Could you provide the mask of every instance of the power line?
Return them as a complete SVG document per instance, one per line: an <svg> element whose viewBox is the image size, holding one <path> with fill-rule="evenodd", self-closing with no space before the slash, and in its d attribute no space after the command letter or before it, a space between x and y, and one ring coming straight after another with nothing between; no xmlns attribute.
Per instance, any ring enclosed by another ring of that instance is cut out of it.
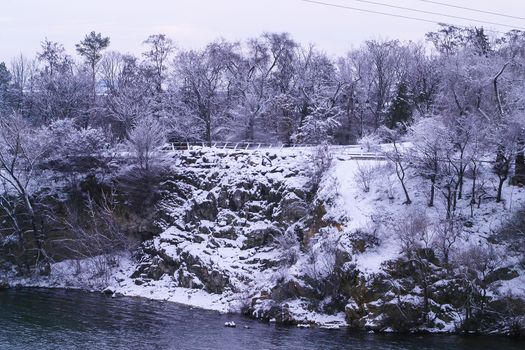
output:
<svg viewBox="0 0 525 350"><path fill-rule="evenodd" d="M371 1L365 0L353 0L355 1L375 5L387 7L415 12L419 13L435 15L447 17L451 18L456 19L466 20L476 22L487 24L500 26L514 29L518 29L525 30L525 27L514 26L506 24L495 22L473 19L473 18L451 15L447 14L438 12L429 11L394 5L382 3L382 2Z"/></svg>
<svg viewBox="0 0 525 350"><path fill-rule="evenodd" d="M298 0L303 2L325 6L330 7L363 12L367 13L378 14L386 16L412 20L429 23L440 25L452 25L452 24L439 21L409 16L390 13L359 8L348 6L330 3L320 1L310 0ZM487 31L492 32L498 34L505 34L505 33L495 30L484 29ZM453 26L469 29L469 27L461 25L455 25Z"/></svg>
<svg viewBox="0 0 525 350"><path fill-rule="evenodd" d="M427 0L419 0L423 2L437 4L442 6L460 9L477 12L481 13L494 15L509 18L517 19L521 20L525 20L525 17L514 16L506 14L483 10L456 5L454 5L437 1Z"/></svg>

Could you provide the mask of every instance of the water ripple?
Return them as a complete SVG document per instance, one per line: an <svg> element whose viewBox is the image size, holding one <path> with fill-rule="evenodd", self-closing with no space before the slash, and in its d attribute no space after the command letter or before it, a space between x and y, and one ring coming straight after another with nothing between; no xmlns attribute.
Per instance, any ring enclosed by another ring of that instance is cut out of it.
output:
<svg viewBox="0 0 525 350"><path fill-rule="evenodd" d="M0 349L13 350L40 349L198 349L261 349L298 349L344 349L361 350L376 349L392 350L407 349L428 350L480 349L523 349L523 343L502 338L483 337L378 335L340 330L301 329L271 325L247 319L237 315L221 315L215 312L194 309L172 303L153 301L136 298L110 298L100 294L77 291L34 289L0 291ZM225 321L235 321L237 328L223 328Z"/></svg>

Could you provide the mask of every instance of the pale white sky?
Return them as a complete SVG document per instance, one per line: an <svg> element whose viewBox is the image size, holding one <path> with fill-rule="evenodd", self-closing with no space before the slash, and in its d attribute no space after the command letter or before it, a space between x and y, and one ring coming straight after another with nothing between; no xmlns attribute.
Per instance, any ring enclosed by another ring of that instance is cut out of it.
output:
<svg viewBox="0 0 525 350"><path fill-rule="evenodd" d="M397 38L405 40L421 40L426 32L433 30L438 26L432 24L323 6L295 0L2 0L0 8L0 61L8 61L20 52L31 57L38 50L41 40L45 38L63 43L70 54L75 54L74 45L93 29L111 37L111 49L138 54L144 49L141 43L149 34L166 33L182 48L198 48L219 37L223 37L229 40L240 40L258 35L265 31L288 32L300 43L313 43L331 55L341 55L350 48L358 46L365 40L373 38ZM443 7L420 0L374 0L378 2L494 22L525 27L525 21ZM447 3L525 17L525 0L439 0ZM405 11L359 2L355 0L318 0L337 4L422 18L461 25L476 24L468 21ZM492 25L488 28L504 31L510 29Z"/></svg>

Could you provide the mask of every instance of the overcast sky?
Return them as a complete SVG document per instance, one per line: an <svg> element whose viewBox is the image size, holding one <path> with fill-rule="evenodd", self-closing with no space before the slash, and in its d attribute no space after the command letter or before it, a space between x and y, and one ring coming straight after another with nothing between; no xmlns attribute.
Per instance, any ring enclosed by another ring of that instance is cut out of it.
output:
<svg viewBox="0 0 525 350"><path fill-rule="evenodd" d="M63 43L70 54L74 54L74 44L81 40L86 33L94 30L111 37L111 49L138 54L143 50L142 41L150 34L165 33L177 42L180 48L198 48L215 39L223 37L229 40L240 40L258 35L264 31L289 32L300 43L315 43L319 48L332 55L339 55L371 38L397 38L405 40L421 40L425 33L436 28L434 24L341 9L303 2L298 0L2 0L0 15L0 61L8 61L15 55L22 53L31 57L38 50L41 40L45 38ZM448 8L420 0L374 0L378 2L488 21L525 27L525 20L517 20L485 14ZM525 0L440 0L447 3L525 17ZM325 2L384 12L393 13L462 25L477 24L468 21L399 10L360 2L356 0L318 0ZM509 29L490 24L490 28L505 31Z"/></svg>

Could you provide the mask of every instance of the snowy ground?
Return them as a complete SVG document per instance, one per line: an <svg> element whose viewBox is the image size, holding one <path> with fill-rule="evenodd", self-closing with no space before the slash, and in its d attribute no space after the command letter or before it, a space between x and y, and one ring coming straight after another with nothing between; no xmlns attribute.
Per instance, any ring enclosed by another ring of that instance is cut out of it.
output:
<svg viewBox="0 0 525 350"><path fill-rule="evenodd" d="M413 176L409 176L407 180L408 188L413 203L409 206L404 204L405 198L398 180L392 169L387 168L387 161L365 160L354 160L339 156L332 171L337 184L337 203L335 207L342 212L335 214L348 217L348 221L344 228L347 233L360 229L368 229L378 217L389 219L401 218L415 208L422 209L432 223L444 218L446 210L446 204L440 192L436 189L435 204L433 208L427 208L429 186ZM459 250L470 243L482 242L510 218L519 209L525 207L525 188L505 185L503 189L503 203L496 203L494 199L488 199L483 202L480 208L475 207L471 217L471 208L468 200L458 201L457 215L471 219L473 226L465 230L465 234L455 247ZM379 272L382 263L399 255L401 251L400 241L393 235L382 235L380 244L376 249L356 256L357 262L361 270L370 273ZM356 174L359 168L363 169L374 169L369 192L365 192L358 183ZM525 284L522 276L503 284L509 289L514 285L514 292L525 297ZM495 192L495 179L489 174L484 174L489 178L487 182L491 183ZM464 187L466 193L470 188L471 182L466 179ZM511 264L512 257L508 257Z"/></svg>

